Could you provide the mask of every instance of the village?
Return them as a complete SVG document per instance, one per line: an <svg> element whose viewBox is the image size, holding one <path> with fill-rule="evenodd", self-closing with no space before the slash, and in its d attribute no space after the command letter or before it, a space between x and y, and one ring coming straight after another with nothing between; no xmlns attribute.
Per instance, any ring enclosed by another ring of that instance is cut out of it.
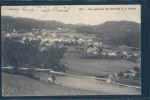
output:
<svg viewBox="0 0 150 100"><path fill-rule="evenodd" d="M3 31L2 34L6 34L4 36L4 38L9 38L11 39L16 38L20 41L18 42L24 43L27 41L32 43L32 45L37 44L37 42L40 42L39 48L41 52L42 51L45 50L53 46L53 47L57 47L59 48L63 47L67 48L67 51L71 51L80 52L82 53L81 58L87 58L110 59L125 59L130 61L139 62L141 61L140 56L140 50L134 47L120 46L104 44L103 43L99 38L96 38L96 36L90 36L79 33L74 32L73 30L69 30L68 28L65 29L59 28L56 30L37 29L34 28L31 30L26 31L22 29L17 31L14 29L10 31L7 32Z"/></svg>

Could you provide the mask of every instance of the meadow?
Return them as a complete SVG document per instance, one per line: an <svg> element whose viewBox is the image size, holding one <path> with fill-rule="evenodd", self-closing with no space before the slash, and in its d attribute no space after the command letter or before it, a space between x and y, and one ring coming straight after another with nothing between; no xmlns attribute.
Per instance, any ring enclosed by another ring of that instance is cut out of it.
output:
<svg viewBox="0 0 150 100"><path fill-rule="evenodd" d="M44 96L71 95L112 95L116 94L119 95L123 94L124 95L126 94L131 95L140 94L141 89L137 89L135 88L122 86L104 82L89 78L85 78L80 76L66 76L54 74L56 75L56 84L53 84L47 83L47 78L51 76L53 74L47 71L40 71L26 70L26 71L31 73L32 74L36 77L40 78L40 80L36 80L28 77L17 75L5 73L2 72L2 95L5 96ZM25 70L23 71L22 69L22 72L25 72Z"/></svg>
<svg viewBox="0 0 150 100"><path fill-rule="evenodd" d="M104 94L104 92L99 92L87 90L76 88L67 87L54 84L50 84L42 81L38 81L30 78L18 75L15 75L6 73L2 73L2 96L52 96L69 95L84 95L89 94L91 95L98 94L96 95L100 94ZM46 75L45 73L44 75Z"/></svg>
<svg viewBox="0 0 150 100"><path fill-rule="evenodd" d="M121 71L133 69L135 65L136 66L140 66L140 63L134 62L129 61L121 59L84 59L80 58L81 53L77 52L75 52L69 51L71 52L66 52L64 55L63 59L61 59L61 63L64 64L69 67L68 71L66 72L71 74L86 75L92 75L92 76L98 73L106 74L113 73L117 73Z"/></svg>

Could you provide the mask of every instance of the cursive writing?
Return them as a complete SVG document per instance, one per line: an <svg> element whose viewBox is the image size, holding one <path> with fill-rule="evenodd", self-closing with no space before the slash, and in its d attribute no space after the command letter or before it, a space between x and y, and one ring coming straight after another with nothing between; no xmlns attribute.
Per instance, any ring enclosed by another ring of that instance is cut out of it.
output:
<svg viewBox="0 0 150 100"><path fill-rule="evenodd" d="M35 7L26 6L22 7L5 7L5 10L13 11L14 13L14 15L16 15L20 12L25 12L29 14L34 13L41 13L39 12L44 13L43 16L43 18L47 16L50 12L63 12L61 13L66 12L67 12L71 9L70 8L69 6L55 6L51 7L50 5L50 7L44 6L37 6Z"/></svg>

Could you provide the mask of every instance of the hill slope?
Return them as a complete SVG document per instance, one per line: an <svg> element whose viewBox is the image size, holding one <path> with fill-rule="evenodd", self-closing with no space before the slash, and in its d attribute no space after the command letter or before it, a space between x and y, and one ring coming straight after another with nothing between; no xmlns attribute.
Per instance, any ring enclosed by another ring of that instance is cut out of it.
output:
<svg viewBox="0 0 150 100"><path fill-rule="evenodd" d="M44 83L40 81L37 81L27 77L17 75L2 73L2 96L47 96L64 95L79 95L96 94L101 94L101 92L88 91L86 90L71 88L62 86L53 84Z"/></svg>
<svg viewBox="0 0 150 100"><path fill-rule="evenodd" d="M17 29L15 30L20 29L27 29L25 30L34 28L45 29L56 29L61 27L62 28L70 28L70 29L75 26L70 24L65 24L54 20L48 21L37 20L29 18L22 18L18 17L16 18L9 16L2 16L1 19L2 26L2 30L8 30Z"/></svg>
<svg viewBox="0 0 150 100"><path fill-rule="evenodd" d="M90 34L95 34L102 39L102 41L110 44L121 45L133 46L134 47L140 48L141 44L140 46L141 42L140 43L141 39L141 27L139 23L128 21L109 21L102 24L93 26L81 26L77 28L76 27L77 32L85 33Z"/></svg>

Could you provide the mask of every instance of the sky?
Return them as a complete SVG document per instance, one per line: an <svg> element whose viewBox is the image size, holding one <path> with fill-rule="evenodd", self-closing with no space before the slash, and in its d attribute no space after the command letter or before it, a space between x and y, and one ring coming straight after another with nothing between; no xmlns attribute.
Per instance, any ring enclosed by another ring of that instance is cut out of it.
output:
<svg viewBox="0 0 150 100"><path fill-rule="evenodd" d="M84 24L95 25L103 23L107 21L120 21L124 20L129 21L133 21L139 23L141 23L141 9L140 5L60 5L62 6L55 5L51 5L49 6L2 6L1 11L1 15L4 16L22 17L25 18L31 18L39 20L54 20L62 22L68 24L80 24L78 23Z"/></svg>

